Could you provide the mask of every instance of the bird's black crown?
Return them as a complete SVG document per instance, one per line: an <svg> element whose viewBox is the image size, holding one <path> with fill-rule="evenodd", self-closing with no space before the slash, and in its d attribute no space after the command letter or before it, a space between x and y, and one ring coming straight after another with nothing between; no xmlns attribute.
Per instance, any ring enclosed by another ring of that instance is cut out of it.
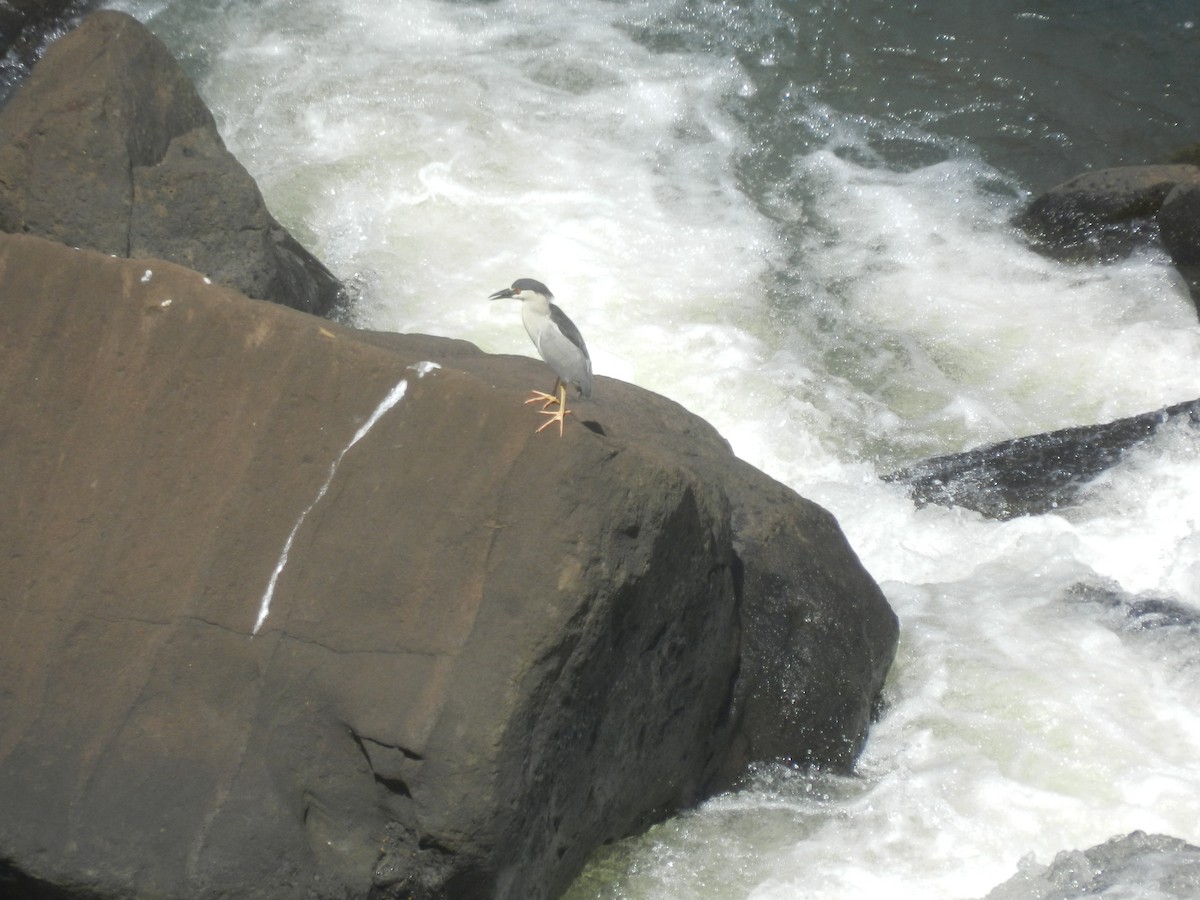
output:
<svg viewBox="0 0 1200 900"><path fill-rule="evenodd" d="M528 290L542 294L549 298L553 297L552 293L546 285L539 281L529 278L520 278L512 284L513 291L521 291Z"/></svg>

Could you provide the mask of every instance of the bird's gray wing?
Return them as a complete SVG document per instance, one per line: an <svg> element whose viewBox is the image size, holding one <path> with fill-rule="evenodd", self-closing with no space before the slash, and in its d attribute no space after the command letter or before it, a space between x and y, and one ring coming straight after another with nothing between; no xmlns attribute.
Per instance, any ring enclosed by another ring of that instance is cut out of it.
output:
<svg viewBox="0 0 1200 900"><path fill-rule="evenodd" d="M583 336L575 325L557 305L550 303L550 315L552 323L577 347L581 350L585 358L590 359Z"/></svg>
<svg viewBox="0 0 1200 900"><path fill-rule="evenodd" d="M592 369L590 358L583 337L572 321L557 306L550 304L551 323L542 330L538 344L539 353L562 379L577 386L585 398L591 394Z"/></svg>

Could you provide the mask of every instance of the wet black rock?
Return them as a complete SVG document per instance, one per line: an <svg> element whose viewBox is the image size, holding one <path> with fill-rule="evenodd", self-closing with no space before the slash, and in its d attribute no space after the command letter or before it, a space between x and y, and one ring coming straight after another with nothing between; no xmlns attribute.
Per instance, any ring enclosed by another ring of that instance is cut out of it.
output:
<svg viewBox="0 0 1200 900"><path fill-rule="evenodd" d="M1176 186L1166 198L1158 215L1161 239L1187 284L1194 300L1200 309L1200 183L1183 183Z"/></svg>
<svg viewBox="0 0 1200 900"><path fill-rule="evenodd" d="M1200 425L1200 399L1166 407L1160 410L1099 425L1081 426L1007 440L961 453L930 458L884 476L882 480L905 484L918 505L936 504L971 508L990 518L1005 520L1022 515L1040 514L1072 505L1081 488L1102 472L1120 462L1130 450L1150 440L1168 422L1185 423L1193 427Z"/></svg>
<svg viewBox="0 0 1200 900"><path fill-rule="evenodd" d="M1200 182L1200 167L1182 164L1109 168L1081 174L1049 190L1033 200L1017 222L1033 238L1038 249L1057 257L1069 259L1108 259L1123 255L1154 236L1155 218L1170 193L1180 184Z"/></svg>
<svg viewBox="0 0 1200 900"><path fill-rule="evenodd" d="M1200 267L1200 181L1177 184L1166 197L1158 214L1162 240L1177 266Z"/></svg>
<svg viewBox="0 0 1200 900"><path fill-rule="evenodd" d="M1076 261L1116 259L1160 239L1187 284L1194 302L1200 310L1200 167L1189 163L1119 167L1084 173L1053 188L1033 200L1016 222L1029 236L1037 250L1057 258Z"/></svg>

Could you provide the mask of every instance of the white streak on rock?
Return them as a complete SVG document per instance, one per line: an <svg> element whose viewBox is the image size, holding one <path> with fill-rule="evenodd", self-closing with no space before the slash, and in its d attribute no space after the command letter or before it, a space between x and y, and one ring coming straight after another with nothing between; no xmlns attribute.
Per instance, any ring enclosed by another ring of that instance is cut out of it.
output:
<svg viewBox="0 0 1200 900"><path fill-rule="evenodd" d="M407 367L408 369L417 372L418 378L422 378L428 373L436 369L440 369L441 365L435 362L429 361L422 361Z"/></svg>
<svg viewBox="0 0 1200 900"><path fill-rule="evenodd" d="M261 601L258 616L251 635L257 634L269 612L271 600L279 577L286 565L295 536L309 513L325 495L345 454L360 440L366 435L382 416L402 399L406 392L408 384L406 379L402 379L387 395L357 432L331 465L328 476L314 499L298 518L286 540Z"/></svg>

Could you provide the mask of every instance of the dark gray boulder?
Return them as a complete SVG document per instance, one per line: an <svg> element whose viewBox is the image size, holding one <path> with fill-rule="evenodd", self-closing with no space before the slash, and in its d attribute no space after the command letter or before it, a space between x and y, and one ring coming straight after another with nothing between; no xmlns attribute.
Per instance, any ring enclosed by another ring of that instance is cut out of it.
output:
<svg viewBox="0 0 1200 900"><path fill-rule="evenodd" d="M1168 195L1181 183L1200 182L1200 169L1190 164L1116 167L1083 173L1047 191L1034 199L1018 219L1018 223L1035 241L1039 249L1051 255L1072 259L1105 259L1123 255L1135 246L1146 243L1156 216Z"/></svg>
<svg viewBox="0 0 1200 900"><path fill-rule="evenodd" d="M1200 310L1200 167L1187 163L1108 168L1081 174L1035 198L1016 221L1032 240L1035 248L1051 256L1072 261L1110 260L1123 256L1159 237L1188 285L1193 301Z"/></svg>
<svg viewBox="0 0 1200 900"><path fill-rule="evenodd" d="M1100 473L1120 462L1128 451L1153 438L1165 424L1173 422L1193 427L1200 425L1200 399L1174 405L1152 412L1097 425L1080 426L1003 441L961 453L930 458L883 476L884 481L903 483L919 506L931 503L975 509L988 517L1004 520L1023 515L1035 515L1070 506L1081 488Z"/></svg>
<svg viewBox="0 0 1200 900"><path fill-rule="evenodd" d="M548 370L534 359L488 356L462 341L357 331L271 304L255 303L176 264L118 259L27 236L0 235L0 548L0 612L0 884L29 896L222 898L555 898L598 845L638 830L733 779L741 760L766 755L844 767L861 744L896 644L896 619L829 515L736 459L711 427L663 397L601 377L593 401L580 401L564 435L532 433L541 418L522 401Z"/></svg>
<svg viewBox="0 0 1200 900"><path fill-rule="evenodd" d="M1161 240L1187 283L1193 299L1200 309L1200 182L1191 181L1178 184L1167 196L1158 215Z"/></svg>
<svg viewBox="0 0 1200 900"><path fill-rule="evenodd" d="M742 580L740 669L733 711L734 740L714 788L735 784L751 762L781 760L847 773L862 750L898 640L898 624L878 587L847 548L836 520L829 512L777 483L763 480L762 474L742 461L725 457L710 468L711 476L723 484L733 503L734 541ZM859 623L856 629L846 628L850 621Z"/></svg>
<svg viewBox="0 0 1200 900"><path fill-rule="evenodd" d="M1011 879L990 892L984 900L1079 900L1098 896L1150 898L1154 900L1193 900L1200 895L1200 848L1176 838L1136 831L1081 851L1062 851L1048 867L1031 862L1022 864L1021 871Z"/></svg>
<svg viewBox="0 0 1200 900"><path fill-rule="evenodd" d="M343 296L339 281L271 216L253 179L223 145L211 115L188 78L164 46L131 16L101 10L53 44L0 113L0 231L38 236L123 257L164 258L195 269L254 298L270 300L320 315L330 312Z"/></svg>
<svg viewBox="0 0 1200 900"><path fill-rule="evenodd" d="M1164 245L1177 266L1196 268L1200 267L1200 177L1198 179L1177 184L1166 197L1158 214L1161 236Z"/></svg>

